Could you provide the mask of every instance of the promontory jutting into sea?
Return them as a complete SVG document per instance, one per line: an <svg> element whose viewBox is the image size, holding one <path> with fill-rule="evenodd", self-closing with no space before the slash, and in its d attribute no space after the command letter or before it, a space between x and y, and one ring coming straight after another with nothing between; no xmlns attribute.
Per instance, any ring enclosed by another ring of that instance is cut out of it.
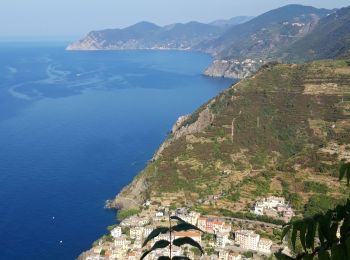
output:
<svg viewBox="0 0 350 260"><path fill-rule="evenodd" d="M0 17L7 26L0 29L0 259L77 259L81 260L190 259L238 260L249 259L350 259L350 205L349 194L350 166L350 6L342 0L313 2L308 0L298 1L304 5L290 4L288 0L265 2L250 0L242 2L222 0L220 5L211 1L189 1L165 2L160 0L94 3L82 1L52 3L42 0L21 3L14 0L0 4Z"/></svg>

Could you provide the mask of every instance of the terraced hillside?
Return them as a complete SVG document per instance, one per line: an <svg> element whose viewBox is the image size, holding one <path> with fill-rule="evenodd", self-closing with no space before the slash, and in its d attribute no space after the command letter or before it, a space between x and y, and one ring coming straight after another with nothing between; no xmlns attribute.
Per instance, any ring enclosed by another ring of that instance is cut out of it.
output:
<svg viewBox="0 0 350 260"><path fill-rule="evenodd" d="M160 205L187 205L202 212L231 215L248 213L251 206L257 197L269 195L282 195L292 202L298 213L311 214L320 209L330 207L348 195L348 188L336 180L338 162L342 160L350 161L350 61L338 60L336 61L320 61L299 65L266 65L252 77L244 80L228 89L191 115L181 119L175 126L169 139L164 143L154 159L114 201L115 205L127 207L135 207L135 202L140 203L148 199Z"/></svg>

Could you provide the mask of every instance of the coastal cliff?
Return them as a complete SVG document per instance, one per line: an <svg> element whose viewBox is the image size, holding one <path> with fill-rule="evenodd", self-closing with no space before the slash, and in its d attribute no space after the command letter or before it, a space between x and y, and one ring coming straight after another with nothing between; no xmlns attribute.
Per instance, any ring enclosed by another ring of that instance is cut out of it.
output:
<svg viewBox="0 0 350 260"><path fill-rule="evenodd" d="M241 62L237 60L215 60L203 73L204 75L212 77L220 77L238 79L243 79L248 77L252 75L258 70L261 65L263 65L263 61L261 60L256 62L256 61L249 59L246 60Z"/></svg>
<svg viewBox="0 0 350 260"><path fill-rule="evenodd" d="M187 135L197 133L202 131L210 125L214 118L214 115L210 112L209 108L213 100L207 104L206 104L197 111L190 115L182 116L178 118L178 119L172 128L171 134L169 136L158 149L152 158L152 162L157 161L161 156L163 151L168 147L174 142L180 138ZM109 208L117 208L119 209L124 208L128 208L139 207L146 199L149 193L147 190L149 186L147 181L148 179L146 175L150 174L148 166L146 169L137 176L136 176L134 180L119 193L114 200L107 201L106 206Z"/></svg>

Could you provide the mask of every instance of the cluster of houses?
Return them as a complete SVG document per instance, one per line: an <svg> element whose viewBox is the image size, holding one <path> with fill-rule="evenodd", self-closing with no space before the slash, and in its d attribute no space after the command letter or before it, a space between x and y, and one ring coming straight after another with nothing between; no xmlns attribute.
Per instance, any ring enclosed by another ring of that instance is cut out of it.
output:
<svg viewBox="0 0 350 260"><path fill-rule="evenodd" d="M261 60L246 59L241 61L239 60L218 60L215 62L222 62L220 63L225 64L232 63L236 65L240 65L250 67L252 67L259 64L260 65L264 63L264 62L265 61Z"/></svg>
<svg viewBox="0 0 350 260"><path fill-rule="evenodd" d="M190 211L186 208L180 208L171 213L179 217L185 221L195 225L205 233L196 230L173 232L171 240L183 237L190 237L205 248L210 247L213 249L214 255L202 257L202 259L238 260L245 259L241 254L247 251L253 251L262 255L270 255L273 241L263 238L252 230L239 229L234 231L231 220L226 218L203 216L196 212ZM84 258L88 260L117 259L125 259L130 260L139 259L145 250L142 246L144 241L155 228L159 226L167 226L169 217L165 210L160 210L141 216L132 216L122 221L111 230L107 240L102 240L90 250L88 255ZM257 204L257 214L265 214L265 210L287 206L282 198L271 197L260 201ZM172 256L181 256L186 255L191 259L198 259L193 251L179 247L172 246ZM169 251L168 247L163 249L158 249L149 254L145 259L158 259L159 256L167 255ZM170 240L169 233L161 234L155 238L148 244L150 245L160 240ZM202 236L204 234L211 234L210 238Z"/></svg>
<svg viewBox="0 0 350 260"><path fill-rule="evenodd" d="M282 219L286 222L289 222L292 218L295 215L293 210L289 203L286 203L285 198L281 197L280 197L270 196L272 197L263 198L259 200L255 203L253 212L257 215L265 215L273 218L277 218Z"/></svg>

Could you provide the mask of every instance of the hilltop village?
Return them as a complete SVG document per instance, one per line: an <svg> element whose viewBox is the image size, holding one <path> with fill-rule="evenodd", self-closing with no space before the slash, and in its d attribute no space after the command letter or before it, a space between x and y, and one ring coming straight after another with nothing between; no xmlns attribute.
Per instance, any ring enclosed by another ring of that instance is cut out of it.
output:
<svg viewBox="0 0 350 260"><path fill-rule="evenodd" d="M282 248L287 252L289 251L287 242L281 242L278 236L281 225L258 221L218 216L206 216L187 208L182 208L172 209L168 207L161 207L154 205L150 200L143 204L142 211L126 211L125 213L132 215L122 220L118 225L109 226L109 233L95 242L93 248L80 256L81 259L92 260L122 259L135 260L140 258L144 252L148 249L157 241L162 240L170 240L169 233L160 235L152 240L147 246L142 247L143 242L156 227L165 226L169 226L169 215L176 216L189 223L198 227L202 232L195 230L176 232L172 234L171 240L183 237L189 237L200 244L206 253L201 255L199 249L188 247L179 247L173 246L172 251L172 256L186 256L192 259L212 259L229 260L252 259L267 259L275 252ZM294 215L293 210L283 197L275 197L271 196L257 201L252 209L252 213L259 215L264 215L288 222ZM169 248L155 250L144 259L157 259L161 256L165 256L169 255Z"/></svg>

